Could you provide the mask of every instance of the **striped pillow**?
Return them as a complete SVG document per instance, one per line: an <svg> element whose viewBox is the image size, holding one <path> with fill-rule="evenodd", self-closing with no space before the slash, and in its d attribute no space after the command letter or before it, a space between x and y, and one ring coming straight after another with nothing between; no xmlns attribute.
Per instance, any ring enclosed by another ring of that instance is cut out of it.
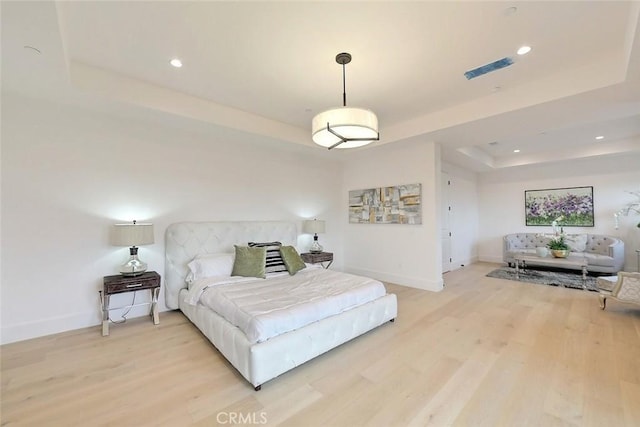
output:
<svg viewBox="0 0 640 427"><path fill-rule="evenodd" d="M272 273L288 272L286 265L280 253L281 242L276 241L272 242L248 242L248 247L266 247L266 256L265 273L267 277Z"/></svg>

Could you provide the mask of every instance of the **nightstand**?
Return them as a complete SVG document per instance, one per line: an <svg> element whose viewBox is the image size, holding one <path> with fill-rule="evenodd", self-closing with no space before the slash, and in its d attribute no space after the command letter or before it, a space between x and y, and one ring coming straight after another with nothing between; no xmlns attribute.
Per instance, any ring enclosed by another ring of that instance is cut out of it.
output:
<svg viewBox="0 0 640 427"><path fill-rule="evenodd" d="M300 255L304 262L314 264L318 263L322 265L327 270L333 261L333 253L326 252L322 252L316 253L307 252ZM327 262L329 263L326 266L322 263Z"/></svg>
<svg viewBox="0 0 640 427"><path fill-rule="evenodd" d="M99 291L102 305L102 336L109 336L109 311L112 310L144 305L150 305L150 314L155 325L159 324L159 317L157 304L161 281L161 277L156 271L152 271L133 276L115 275L109 276L105 276L103 282L103 290ZM123 307L109 308L110 296L117 294L140 291L142 290L149 290L151 295L151 301Z"/></svg>

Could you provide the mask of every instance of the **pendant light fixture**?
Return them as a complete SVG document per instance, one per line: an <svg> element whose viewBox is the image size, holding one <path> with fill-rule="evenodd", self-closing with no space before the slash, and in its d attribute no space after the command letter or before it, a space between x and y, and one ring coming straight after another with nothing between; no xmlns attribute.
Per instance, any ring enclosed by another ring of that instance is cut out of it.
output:
<svg viewBox="0 0 640 427"><path fill-rule="evenodd" d="M343 72L343 106L322 112L315 116L312 121L312 138L315 143L329 149L338 148L356 148L379 140L378 123L376 115L370 110L346 106L346 92L345 65L351 62L352 56L348 53L339 53L336 57L336 62L342 66Z"/></svg>

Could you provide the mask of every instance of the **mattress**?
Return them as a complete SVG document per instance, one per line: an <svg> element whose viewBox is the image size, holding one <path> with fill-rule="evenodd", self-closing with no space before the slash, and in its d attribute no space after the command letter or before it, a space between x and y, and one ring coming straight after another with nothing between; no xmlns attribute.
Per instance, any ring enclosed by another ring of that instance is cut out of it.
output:
<svg viewBox="0 0 640 427"><path fill-rule="evenodd" d="M385 287L381 282L369 278L317 268L308 268L291 277L287 274L263 279L232 277L211 277L194 282L184 301L190 304L203 304L243 331L250 343L258 343L370 302L386 295Z"/></svg>

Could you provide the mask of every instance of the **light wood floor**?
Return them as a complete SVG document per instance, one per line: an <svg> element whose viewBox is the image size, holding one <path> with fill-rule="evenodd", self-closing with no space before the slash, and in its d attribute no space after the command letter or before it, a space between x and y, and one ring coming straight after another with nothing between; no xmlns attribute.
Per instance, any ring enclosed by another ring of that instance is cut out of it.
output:
<svg viewBox="0 0 640 427"><path fill-rule="evenodd" d="M135 319L123 325L112 325L110 337L101 337L99 326L4 346L2 351L2 425L61 426L158 426L268 425L281 426L426 426L563 426L640 426L640 307L609 301L606 312L599 309L596 293L488 278L484 275L496 265L478 263L445 275L446 289L438 294L389 284L388 289L399 296L399 316L395 323L389 323L265 384L260 392L255 392L179 312L160 313L161 325L155 326L147 319Z"/></svg>

